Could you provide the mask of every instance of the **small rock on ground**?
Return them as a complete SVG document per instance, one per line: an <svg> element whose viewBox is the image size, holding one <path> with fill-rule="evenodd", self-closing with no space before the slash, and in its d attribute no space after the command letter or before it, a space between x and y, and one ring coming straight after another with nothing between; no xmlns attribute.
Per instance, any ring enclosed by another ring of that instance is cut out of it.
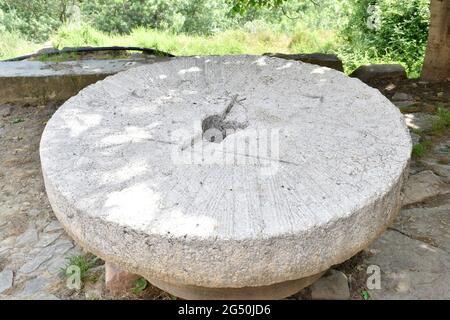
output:
<svg viewBox="0 0 450 320"><path fill-rule="evenodd" d="M406 72L403 66L396 64L372 64L368 65L364 65L359 67L354 71L349 76L358 78L362 81L370 84L370 83L384 79L390 79L393 81L397 81L402 80L407 78Z"/></svg>
<svg viewBox="0 0 450 320"><path fill-rule="evenodd" d="M14 278L13 271L11 270L2 270L4 271L0 272L0 294L7 290L11 288L13 284L13 276Z"/></svg>
<svg viewBox="0 0 450 320"><path fill-rule="evenodd" d="M136 280L140 278L140 276L128 272L120 269L112 263L105 262L105 283L107 291L111 294L119 296L129 294L134 287Z"/></svg>
<svg viewBox="0 0 450 320"><path fill-rule="evenodd" d="M331 269L325 275L310 286L311 294L311 299L334 300L346 300L350 298L350 293L347 276L343 273L339 271Z"/></svg>

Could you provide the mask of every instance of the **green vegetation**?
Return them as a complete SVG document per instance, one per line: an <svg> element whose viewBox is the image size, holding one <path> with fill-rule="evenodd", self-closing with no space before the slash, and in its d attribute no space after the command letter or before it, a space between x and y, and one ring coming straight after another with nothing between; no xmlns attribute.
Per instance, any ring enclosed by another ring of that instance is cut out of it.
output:
<svg viewBox="0 0 450 320"><path fill-rule="evenodd" d="M432 123L431 132L431 133L436 135L440 135L447 132L448 133L450 129L450 110L446 108L442 107L438 107L437 112L438 119Z"/></svg>
<svg viewBox="0 0 450 320"><path fill-rule="evenodd" d="M99 260L97 257L90 255L73 255L75 256L68 257L67 260L68 261L66 265L61 271L62 274L67 275L67 271L70 266L75 266L79 268L81 282L88 280L95 282L96 280L95 276L93 277L88 276L89 274L89 270L96 266Z"/></svg>
<svg viewBox="0 0 450 320"><path fill-rule="evenodd" d="M320 2L308 0L286 0L277 6L248 7L244 8L236 7L236 3L246 3L238 0L150 0L135 1L125 0L95 0L91 1L75 0L0 0L0 60L31 52L46 44L60 48L68 46L132 45L152 47L178 55L209 54L261 54L267 52L300 53L320 52L336 54L343 60L347 73L363 63L402 63L412 77L418 76L423 59L427 34L429 14L429 0L325 0ZM380 25L376 28L369 27L367 22L376 14L368 9L371 4L377 4Z"/></svg>
<svg viewBox="0 0 450 320"><path fill-rule="evenodd" d="M412 149L412 156L416 157L417 158L423 157L426 153L431 145L431 142L429 141L424 141L414 145Z"/></svg>
<svg viewBox="0 0 450 320"><path fill-rule="evenodd" d="M21 55L27 54L36 50L43 46L26 40L18 33L14 32L1 31L1 24L0 27L0 60L10 58Z"/></svg>
<svg viewBox="0 0 450 320"><path fill-rule="evenodd" d="M10 122L13 124L15 124L20 123L25 121L24 119L20 118L15 118Z"/></svg>
<svg viewBox="0 0 450 320"><path fill-rule="evenodd" d="M133 290L133 293L137 295L138 294L139 294L145 290L147 288L148 284L147 280L141 277L142 278L138 278L135 282Z"/></svg>
<svg viewBox="0 0 450 320"><path fill-rule="evenodd" d="M420 142L414 145L412 149L412 156L419 158L423 157L429 151L432 146L434 140L439 139L443 136L450 134L450 110L442 105L438 105L436 112L437 118L431 123L431 127L426 129L413 129L412 132L420 136Z"/></svg>
<svg viewBox="0 0 450 320"><path fill-rule="evenodd" d="M68 28L64 27L58 31L52 39L54 45L59 48L70 46L81 46L92 45L96 46L117 45L122 45L150 47L178 55L213 54L236 54L240 53L259 54L272 51L276 51L289 52L289 37L281 34L276 34L270 31L253 34L248 33L241 30L229 30L213 36L190 36L183 34L179 35L157 30L140 28L134 30L129 34L112 36L86 26L78 29Z"/></svg>
<svg viewBox="0 0 450 320"><path fill-rule="evenodd" d="M370 298L370 296L367 290L363 290L361 293L361 296L363 300L369 300Z"/></svg>
<svg viewBox="0 0 450 320"><path fill-rule="evenodd" d="M362 61L371 62L383 62L400 63L404 65L409 75L415 77L419 76L420 71L423 61L428 34L427 33L430 14L429 9L429 0L410 0L406 1L388 0L351 0L348 5L352 8L349 20L342 33L346 44L344 48L345 54L350 62L348 66L351 69L356 68ZM375 23L373 28L369 28L367 23L368 17L379 14L379 24ZM368 7L372 3L377 5L376 13L369 13Z"/></svg>

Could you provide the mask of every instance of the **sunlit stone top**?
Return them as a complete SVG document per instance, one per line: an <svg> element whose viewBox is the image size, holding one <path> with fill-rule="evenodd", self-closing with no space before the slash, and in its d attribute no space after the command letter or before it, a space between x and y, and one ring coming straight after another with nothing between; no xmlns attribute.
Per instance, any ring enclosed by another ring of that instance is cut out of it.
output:
<svg viewBox="0 0 450 320"><path fill-rule="evenodd" d="M299 278L317 273L349 257L360 250L381 233L398 209L400 187L411 151L411 142L400 112L376 90L339 72L323 67L275 58L250 56L179 58L166 62L135 68L110 77L87 88L66 102L48 122L41 141L41 160L48 195L56 214L74 238L92 252L133 272L171 282L216 287L234 287L264 285Z"/></svg>

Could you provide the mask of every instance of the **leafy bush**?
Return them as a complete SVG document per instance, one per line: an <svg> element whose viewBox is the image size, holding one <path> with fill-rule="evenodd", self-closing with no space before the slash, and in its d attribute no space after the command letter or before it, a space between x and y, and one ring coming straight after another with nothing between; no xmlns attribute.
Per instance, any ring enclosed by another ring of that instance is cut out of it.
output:
<svg viewBox="0 0 450 320"><path fill-rule="evenodd" d="M0 57L5 58L28 52L27 48L36 47L30 42L43 43L51 37L55 46L114 45L136 45L153 47L179 54L216 54L280 52L303 53L312 52L336 53L343 61L347 73L363 64L372 63L402 63L410 76L418 76L422 64L426 45L429 14L429 0L325 0L319 1L305 0L265 1L276 6L250 7L243 13L230 12L234 3L259 3L259 0L73 0L0 0ZM371 14L367 9L369 5L377 5L380 13L380 28L368 28L367 21ZM71 14L74 3L80 15L78 23L74 23Z"/></svg>
<svg viewBox="0 0 450 320"><path fill-rule="evenodd" d="M51 33L63 23L65 8L63 4L69 1L67 0L35 0L31 1L27 0L0 0L0 26L7 31L13 33L19 33L28 40L43 41L47 39Z"/></svg>
<svg viewBox="0 0 450 320"><path fill-rule="evenodd" d="M102 31L110 33L130 33L134 28L141 27L165 30L178 33L181 32L191 34L210 34L227 29L236 24L236 21L231 17L227 15L229 11L229 7L224 0L149 0L138 1L122 0L95 0L82 3L82 9L83 15L89 24Z"/></svg>
<svg viewBox="0 0 450 320"><path fill-rule="evenodd" d="M39 45L35 44L24 39L20 34L13 32L4 31L0 31L0 60L5 59L12 58L12 57L29 53L39 48Z"/></svg>
<svg viewBox="0 0 450 320"><path fill-rule="evenodd" d="M356 68L360 62L369 61L378 61L399 62L403 64L411 76L418 76L423 61L427 39L429 18L429 0L352 0L348 7L349 22L342 32L346 45L340 49L340 54L346 57L351 62L350 69ZM367 22L374 14L368 10L370 4L379 9L375 15L379 12L380 20L379 27L372 28L368 26Z"/></svg>

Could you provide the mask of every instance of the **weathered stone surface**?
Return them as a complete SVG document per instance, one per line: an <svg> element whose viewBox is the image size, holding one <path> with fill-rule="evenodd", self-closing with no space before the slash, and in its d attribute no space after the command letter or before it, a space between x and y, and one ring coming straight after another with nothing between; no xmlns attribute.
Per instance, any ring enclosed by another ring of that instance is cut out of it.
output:
<svg viewBox="0 0 450 320"><path fill-rule="evenodd" d="M406 72L402 65L396 64L373 64L369 65L364 65L359 67L354 71L349 76L358 78L362 81L368 83L372 83L373 81L384 80L402 80L407 79Z"/></svg>
<svg viewBox="0 0 450 320"><path fill-rule="evenodd" d="M36 245L36 247L46 247L51 244L55 242L61 235L61 233L46 233L42 234L39 241Z"/></svg>
<svg viewBox="0 0 450 320"><path fill-rule="evenodd" d="M50 233L58 231L62 231L63 229L63 228L59 221L53 220L55 221L52 221L47 225L43 231L43 232L48 233Z"/></svg>
<svg viewBox="0 0 450 320"><path fill-rule="evenodd" d="M428 198L444 194L450 193L450 188L441 178L436 175L430 170L426 170L419 173L409 176L409 177L403 189L402 205L407 205L415 203L424 201Z"/></svg>
<svg viewBox="0 0 450 320"><path fill-rule="evenodd" d="M369 290L370 296L374 299L449 299L450 295L450 256L442 249L431 246L428 244L408 237L396 231L388 230L371 247L372 256L367 261L368 264L379 265L381 273L381 289L377 289Z"/></svg>
<svg viewBox="0 0 450 320"><path fill-rule="evenodd" d="M421 136L413 132L410 132L411 137L413 145L414 145L420 142L421 137L419 137Z"/></svg>
<svg viewBox="0 0 450 320"><path fill-rule="evenodd" d="M109 75L141 65L168 59L168 58L157 58L152 59L124 60L87 60L59 62L22 61L4 62L0 62L0 103L16 102L25 103L38 103L42 104L51 101L64 101L76 94L85 87L91 84L103 79Z"/></svg>
<svg viewBox="0 0 450 320"><path fill-rule="evenodd" d="M50 47L46 47L42 48L36 51L36 54L43 54L41 55L49 54L53 54L58 52L60 51L56 48Z"/></svg>
<svg viewBox="0 0 450 320"><path fill-rule="evenodd" d="M396 92L392 97L392 100L395 101L404 101L413 100L413 96L409 94L400 92Z"/></svg>
<svg viewBox="0 0 450 320"><path fill-rule="evenodd" d="M24 264L19 270L20 273L30 273L34 271L40 267L43 263L47 261L52 257L52 253L47 251L46 251L39 254Z"/></svg>
<svg viewBox="0 0 450 320"><path fill-rule="evenodd" d="M433 156L420 160L426 167L426 168L430 169L435 173L441 177L446 183L450 183L450 137L438 143L433 146Z"/></svg>
<svg viewBox="0 0 450 320"><path fill-rule="evenodd" d="M409 112L414 112L417 107L415 106L416 102L413 100L402 100L400 101L393 101L393 104L400 108L401 108L404 110L415 110ZM407 108L409 109L404 109Z"/></svg>
<svg viewBox="0 0 450 320"><path fill-rule="evenodd" d="M106 288L111 294L116 295L120 295L129 294L134 287L136 281L141 276L134 274L130 273L126 271L122 270L113 264L106 262L105 265L105 282Z"/></svg>
<svg viewBox="0 0 450 320"><path fill-rule="evenodd" d="M61 268L67 265L66 257L81 254L73 246L68 235L64 234L61 226L52 213L46 195L40 170L39 151L39 143L41 134L47 120L60 105L49 104L45 106L26 106L15 105L11 110L11 115L4 117L0 116L0 127L5 127L5 131L0 133L0 229L0 272L8 270L8 273L15 272L11 287L0 293L0 300L9 299L55 299L53 292L64 298L69 298L72 292L66 289L65 280L60 277ZM29 284L27 290L34 293L25 296L21 293L31 279L43 277L49 278L49 284L36 292L36 281ZM53 234L60 235L58 239L48 242L52 238ZM24 119L19 123L11 123L16 119ZM5 282L10 286L10 275ZM27 273L18 271L25 265L24 269ZM49 259L41 258L47 254ZM46 247L39 246L47 242ZM44 248L47 250L41 253Z"/></svg>
<svg viewBox="0 0 450 320"><path fill-rule="evenodd" d="M30 245L34 244L38 242L38 233L36 229L32 224L24 233L17 238L15 245L19 247L26 245Z"/></svg>
<svg viewBox="0 0 450 320"><path fill-rule="evenodd" d="M154 282L215 288L235 288L267 286L304 278L321 272L347 259L366 246L388 226L399 210L401 185L406 174L411 150L411 138L399 110L375 89L332 69L267 57L243 56L182 58L128 70L89 87L60 107L47 124L41 140L41 160L46 189L55 214L72 236L89 251L129 272L141 275ZM238 130L215 144L202 131L220 120ZM253 152L254 132L261 134L270 132L275 135L264 157ZM239 143L247 147L241 153L233 148ZM199 158L196 147L201 147L205 156ZM225 155L232 156L233 161L223 163Z"/></svg>
<svg viewBox="0 0 450 320"><path fill-rule="evenodd" d="M450 167L448 164L442 163L438 159L430 158L426 158L421 161L424 165L426 168L431 170L436 174L440 176L446 183L450 183Z"/></svg>
<svg viewBox="0 0 450 320"><path fill-rule="evenodd" d="M6 269L0 272L0 294L7 290L11 288L13 284L13 279L14 275L12 270L6 270Z"/></svg>
<svg viewBox="0 0 450 320"><path fill-rule="evenodd" d="M332 54L315 53L309 54L294 54L272 53L265 53L264 56L276 57L289 60L301 61L303 62L317 65L331 68L342 72L344 71L342 62L336 55Z"/></svg>
<svg viewBox="0 0 450 320"><path fill-rule="evenodd" d="M350 293L347 276L343 273L339 271L331 269L323 276L317 281L310 286L311 294L312 299L329 300L346 300L350 298Z"/></svg>
<svg viewBox="0 0 450 320"><path fill-rule="evenodd" d="M427 243L443 250L450 254L450 199L448 202L439 206L433 207L403 209L397 218L393 228L413 238Z"/></svg>
<svg viewBox="0 0 450 320"><path fill-rule="evenodd" d="M70 240L62 239L56 241L50 245L49 245L44 248L40 248L38 245L31 253L35 255L24 264L22 266L18 272L27 274L32 272L36 270L42 266L46 262L51 259L55 255L63 255L74 246Z"/></svg>
<svg viewBox="0 0 450 320"><path fill-rule="evenodd" d="M20 294L21 297L27 298L31 297L36 294L38 293L42 293L42 292L45 288L51 284L51 280L50 279L46 277L40 276L41 277L36 277L32 279L27 281L23 290Z"/></svg>
<svg viewBox="0 0 450 320"><path fill-rule="evenodd" d="M409 114L404 114L405 120L406 123L409 128L420 130L427 130L431 128L434 120L435 122L438 118L436 115L424 113L407 113Z"/></svg>
<svg viewBox="0 0 450 320"><path fill-rule="evenodd" d="M150 279L153 285L176 296L191 300L273 300L282 299L297 293L302 289L310 285L322 276L324 272L299 279L287 281L266 286L247 287L237 288L216 288L185 285L170 283L156 279Z"/></svg>

